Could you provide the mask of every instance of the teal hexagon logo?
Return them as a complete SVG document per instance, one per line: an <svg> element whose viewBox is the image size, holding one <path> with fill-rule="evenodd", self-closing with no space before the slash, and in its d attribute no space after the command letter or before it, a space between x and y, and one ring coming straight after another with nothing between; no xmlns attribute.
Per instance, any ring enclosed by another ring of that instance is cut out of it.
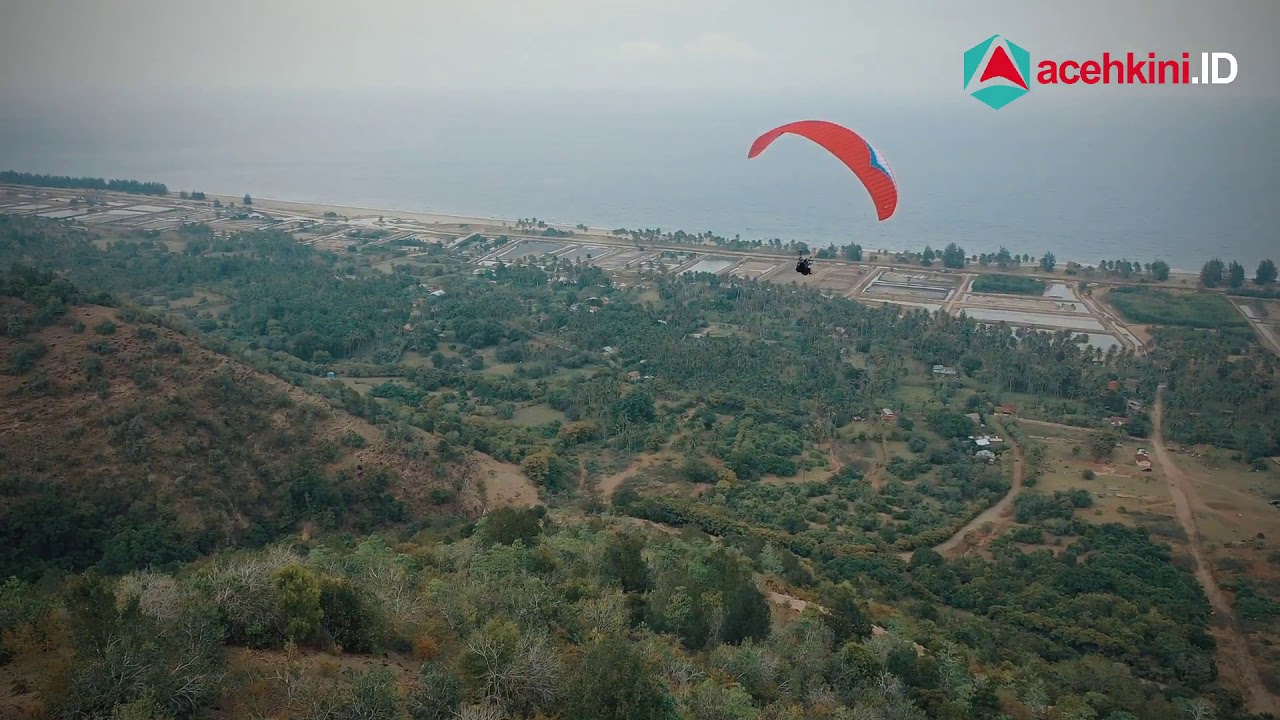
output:
<svg viewBox="0 0 1280 720"><path fill-rule="evenodd" d="M997 34L964 52L964 90L973 97L994 109L1000 109L1029 92L1031 66L1029 52Z"/></svg>

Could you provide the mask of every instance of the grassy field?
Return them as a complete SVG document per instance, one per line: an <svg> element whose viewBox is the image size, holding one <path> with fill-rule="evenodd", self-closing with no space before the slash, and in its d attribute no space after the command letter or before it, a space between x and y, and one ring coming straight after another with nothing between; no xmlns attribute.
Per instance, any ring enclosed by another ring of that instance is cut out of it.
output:
<svg viewBox="0 0 1280 720"><path fill-rule="evenodd" d="M1172 500L1166 484L1152 473L1141 471L1133 461L1132 456L1137 447L1148 447L1130 440L1118 449L1110 462L1097 463L1088 457L1085 437L1066 431L1049 431L1033 426L1025 426L1026 431L1043 439L1037 440L1048 448L1042 474L1034 489L1047 494L1080 488L1088 491L1094 497L1094 508L1079 511L1078 516L1086 521L1101 523L1114 522L1130 526L1155 524L1177 526L1173 516ZM1085 471L1092 471L1094 479L1084 479ZM1082 448L1078 454L1072 451L1077 447Z"/></svg>
<svg viewBox="0 0 1280 720"><path fill-rule="evenodd" d="M975 279L971 287L973 292L984 293L1011 294L1040 296L1044 293L1046 286L1044 282L1034 278L1016 275L996 274L983 274Z"/></svg>
<svg viewBox="0 0 1280 720"><path fill-rule="evenodd" d="M345 385L351 388L361 395L366 395L374 388L388 382L402 387L413 388L412 384L402 378L390 376L377 376L373 377L362 377L358 378L344 377L338 379Z"/></svg>
<svg viewBox="0 0 1280 720"><path fill-rule="evenodd" d="M544 404L535 404L517 409L511 421L522 425L531 426L542 425L556 421L564 421L565 417L563 413Z"/></svg>
<svg viewBox="0 0 1280 720"><path fill-rule="evenodd" d="M1280 495L1280 472L1252 472L1236 463L1232 463L1223 451L1195 447L1190 450L1197 454L1175 454L1174 460L1191 479L1200 503L1196 510L1196 524L1219 584L1228 589L1236 589L1229 595L1242 630L1246 633L1255 655L1267 662L1262 674L1263 681L1273 692L1280 689L1280 629L1272 618L1249 617L1244 613L1238 583L1248 583L1255 593L1274 601L1280 598L1280 510L1267 504L1267 500Z"/></svg>
<svg viewBox="0 0 1280 720"><path fill-rule="evenodd" d="M1225 297L1216 294L1176 292L1139 286L1113 287L1106 295L1106 300L1128 319L1140 323L1168 325L1203 328L1241 327L1246 325L1246 321Z"/></svg>

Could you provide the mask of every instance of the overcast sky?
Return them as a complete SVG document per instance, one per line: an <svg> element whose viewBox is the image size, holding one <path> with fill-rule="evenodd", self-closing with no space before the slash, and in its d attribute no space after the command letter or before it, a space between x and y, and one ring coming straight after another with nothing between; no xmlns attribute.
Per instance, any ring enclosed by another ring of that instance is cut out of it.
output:
<svg viewBox="0 0 1280 720"><path fill-rule="evenodd" d="M1021 0L936 0L912 2L837 0L235 0L0 0L0 92L26 90L75 91L88 85L107 88L244 86L291 88L400 87L430 89L748 89L920 95L956 92L961 86L961 53L996 32L1030 50L1032 58L1087 59L1107 50L1169 53L1210 50L1234 52L1240 63L1236 92L1275 96L1280 85L1280 1L1076 0L1050 3Z"/></svg>

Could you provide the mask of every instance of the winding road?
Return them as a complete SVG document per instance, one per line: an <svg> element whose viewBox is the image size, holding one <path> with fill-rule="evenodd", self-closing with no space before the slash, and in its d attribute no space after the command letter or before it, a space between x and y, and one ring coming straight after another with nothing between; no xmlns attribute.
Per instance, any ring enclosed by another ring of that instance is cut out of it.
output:
<svg viewBox="0 0 1280 720"><path fill-rule="evenodd" d="M1165 383L1158 385L1154 412L1152 416L1153 431L1151 436L1154 455L1168 484L1175 507L1176 515L1188 539L1188 549L1194 561L1194 573L1217 615L1223 622L1218 640L1220 664L1229 666L1244 686L1242 690L1246 706L1251 713L1260 714L1268 713L1279 716L1276 699L1266 690L1246 641L1238 626L1233 609L1219 587L1202 547L1194 519L1192 506L1200 504L1190 478L1170 457L1163 439L1163 418Z"/></svg>
<svg viewBox="0 0 1280 720"><path fill-rule="evenodd" d="M933 548L937 553L946 554L956 549L965 539L970 534L988 523L996 522L1008 513L1013 503L1023 487L1025 471L1023 449L1008 433L1006 429L1001 428L1012 445L1014 456L1014 463L1012 483L1009 492L997 503L984 511L967 523L949 538ZM914 551L898 553L899 558L909 561Z"/></svg>

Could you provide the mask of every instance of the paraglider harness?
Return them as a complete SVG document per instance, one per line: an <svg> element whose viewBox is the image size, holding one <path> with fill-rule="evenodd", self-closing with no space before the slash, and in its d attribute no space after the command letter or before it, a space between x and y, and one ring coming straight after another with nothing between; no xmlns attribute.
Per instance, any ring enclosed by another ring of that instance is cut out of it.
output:
<svg viewBox="0 0 1280 720"><path fill-rule="evenodd" d="M795 271L806 276L810 275L812 271L810 264L812 258L804 257L803 253L799 256Z"/></svg>

